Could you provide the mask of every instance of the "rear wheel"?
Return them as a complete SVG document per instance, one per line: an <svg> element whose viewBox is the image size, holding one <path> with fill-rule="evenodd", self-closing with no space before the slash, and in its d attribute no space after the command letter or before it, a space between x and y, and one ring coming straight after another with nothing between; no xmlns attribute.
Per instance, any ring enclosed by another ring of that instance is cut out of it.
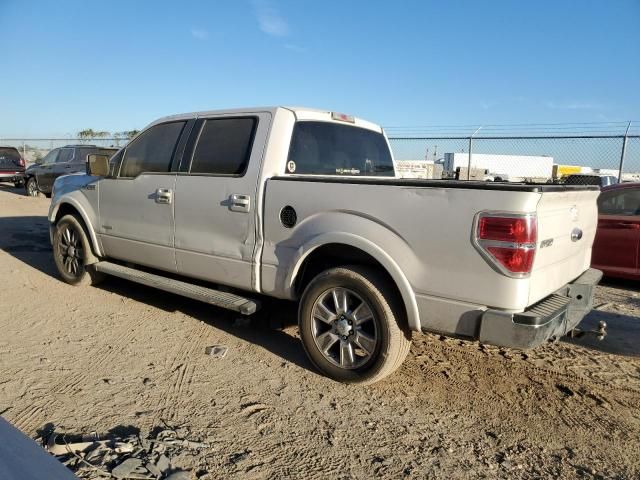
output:
<svg viewBox="0 0 640 480"><path fill-rule="evenodd" d="M90 244L81 222L76 216L70 214L64 216L56 223L53 235L53 248L54 260L59 273L63 280L72 285L90 285L99 283L104 277L103 273L98 272L90 265L85 265L87 254L90 250Z"/></svg>
<svg viewBox="0 0 640 480"><path fill-rule="evenodd" d="M346 383L369 384L380 380L394 372L403 362L410 348L410 334L404 324L403 311L394 290L390 288L388 280L372 267L348 266L328 270L318 275L306 288L301 300L299 310L299 323L301 339L308 356L315 366L329 377Z"/></svg>
<svg viewBox="0 0 640 480"><path fill-rule="evenodd" d="M34 177L30 177L27 181L25 186L26 194L27 196L36 197L38 196L39 192L39 191L36 180Z"/></svg>

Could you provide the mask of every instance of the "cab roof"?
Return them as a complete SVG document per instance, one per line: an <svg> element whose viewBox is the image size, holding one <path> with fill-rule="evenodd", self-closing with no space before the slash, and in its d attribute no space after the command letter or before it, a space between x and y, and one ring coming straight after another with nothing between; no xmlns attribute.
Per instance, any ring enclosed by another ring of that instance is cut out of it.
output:
<svg viewBox="0 0 640 480"><path fill-rule="evenodd" d="M156 124L174 120L183 120L214 115L227 114L248 114L262 112L266 112L270 113L274 116L280 110L287 110L293 113L298 121L324 121L361 127L381 133L383 129L378 125L373 123L356 117L326 110L295 106L272 106L268 107L259 107L228 109L199 111L168 116L157 119L144 129ZM348 121L336 119L336 116L345 118L349 117L353 121Z"/></svg>

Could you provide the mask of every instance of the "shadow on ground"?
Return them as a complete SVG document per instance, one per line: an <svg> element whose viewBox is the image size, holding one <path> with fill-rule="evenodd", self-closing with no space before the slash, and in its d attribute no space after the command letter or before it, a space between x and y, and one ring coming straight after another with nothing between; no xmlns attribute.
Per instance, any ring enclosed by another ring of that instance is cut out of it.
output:
<svg viewBox="0 0 640 480"><path fill-rule="evenodd" d="M246 326L247 321L239 321L240 315L176 295L170 294L116 278L108 278L99 288L148 304L169 312L178 311L214 326L248 342L257 344L287 360L305 368L313 370L297 338L278 329L296 323L296 310L294 303L261 297L264 306L261 311L250 317L250 325ZM0 249L21 261L59 281L51 253L47 216L24 216L20 217L0 217ZM586 330L597 329L599 321L607 322L608 335L600 342L593 334L574 339L565 338L565 341L604 352L631 356L640 355L640 318L613 312L596 310L587 316L580 326ZM606 280L605 286L630 290L639 290L637 283ZM640 302L639 298L624 298L625 302ZM629 297L621 290L621 297Z"/></svg>
<svg viewBox="0 0 640 480"><path fill-rule="evenodd" d="M243 340L259 345L286 360L313 371L298 339L279 329L296 323L296 312L294 303L262 297L263 309L257 313L245 319L239 314L204 304L193 300L113 277L109 277L97 287L169 312L180 311L192 317L216 327ZM0 249L28 265L54 278L59 281L50 246L48 221L45 216L25 216L23 217L0 217ZM72 295L74 287L69 286Z"/></svg>
<svg viewBox="0 0 640 480"><path fill-rule="evenodd" d="M16 188L12 183L0 183L0 189L4 192L15 194L21 196L26 196L25 192L25 188L23 187Z"/></svg>
<svg viewBox="0 0 640 480"><path fill-rule="evenodd" d="M607 334L602 340L598 340L597 336L592 334L587 334L579 338L573 338L565 337L564 341L592 349L608 353L630 356L640 356L640 318L613 312L595 310L588 314L578 327L583 330L597 330L601 320L607 323Z"/></svg>

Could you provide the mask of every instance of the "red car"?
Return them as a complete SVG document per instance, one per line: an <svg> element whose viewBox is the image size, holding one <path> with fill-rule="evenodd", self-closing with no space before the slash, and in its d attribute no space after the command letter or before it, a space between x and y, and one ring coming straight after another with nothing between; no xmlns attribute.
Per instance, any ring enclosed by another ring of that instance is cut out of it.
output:
<svg viewBox="0 0 640 480"><path fill-rule="evenodd" d="M606 276L640 280L640 183L621 183L602 188L602 192L598 200L599 218L597 231L593 249L592 266L603 271Z"/></svg>

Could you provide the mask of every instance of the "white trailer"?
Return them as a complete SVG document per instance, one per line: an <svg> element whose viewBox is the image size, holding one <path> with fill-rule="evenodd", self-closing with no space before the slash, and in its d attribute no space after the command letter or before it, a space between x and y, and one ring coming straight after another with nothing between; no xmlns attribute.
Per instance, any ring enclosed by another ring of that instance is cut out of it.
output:
<svg viewBox="0 0 640 480"><path fill-rule="evenodd" d="M486 170L489 177L498 178L511 181L522 181L526 179L548 179L552 178L554 158L550 156L536 156L493 154L472 153L471 158L471 168L474 169ZM444 171L453 174L459 168L467 169L469 166L469 153L445 153L443 161Z"/></svg>

